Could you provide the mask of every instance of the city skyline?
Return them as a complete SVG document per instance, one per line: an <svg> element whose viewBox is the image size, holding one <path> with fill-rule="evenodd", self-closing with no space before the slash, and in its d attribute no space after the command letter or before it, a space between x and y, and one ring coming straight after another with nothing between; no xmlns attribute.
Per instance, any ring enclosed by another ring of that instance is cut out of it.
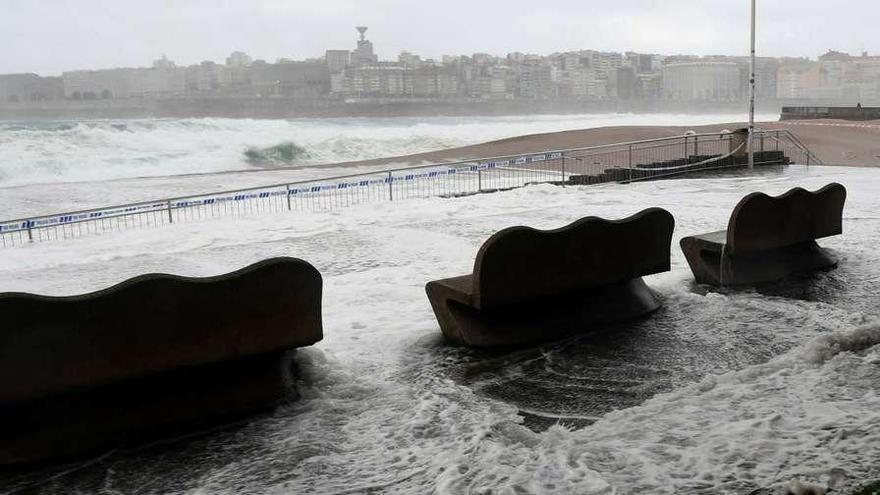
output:
<svg viewBox="0 0 880 495"><path fill-rule="evenodd" d="M0 73L34 73L57 76L66 71L92 68L139 67L165 53L181 65L196 64L204 60L222 61L231 51L240 50L265 60L322 58L326 49L348 49L355 38L354 24L370 25L370 36L381 60L392 60L405 50L430 58L486 52L499 57L514 52L547 54L584 49L624 52L707 55L746 55L748 3L737 9L731 2L670 0L660 7L646 1L620 0L601 8L572 2L545 3L538 7L520 0L502 3L486 2L476 5L453 0L440 5L413 4L399 0L377 0L368 7L350 0L326 0L320 3L284 2L278 0L209 2L198 0L184 5L138 1L99 6L94 0L31 3L11 0L0 20L0 42L11 48L0 60ZM759 2L759 55L814 58L829 49L858 53L880 53L880 39L870 36L872 13L880 13L875 1L840 1L831 12L817 1L798 2L797 12L775 3Z"/></svg>
<svg viewBox="0 0 880 495"><path fill-rule="evenodd" d="M295 62L317 62L323 64L327 63L326 57L333 52L345 52L354 57L358 49L358 38L362 42L366 39L373 57L372 62L385 63L395 63L407 58L415 57L421 62L446 63L446 59L474 58L487 57L500 60L523 57L536 57L545 60L551 57L574 53L591 52L622 55L632 54L656 56L662 59L686 59L695 58L712 60L725 58L736 59L746 59L746 54L663 52L642 52L630 49L608 50L587 46L545 53L514 51L501 54L484 51L476 51L469 53L446 53L436 57L428 56L413 50L405 49L393 54L385 54L381 48L372 42L372 29L365 35L360 29L368 30L369 26L351 26L348 31L352 33L347 45L328 48L319 54L303 58L283 57L272 58L234 49L215 59L201 58L194 62L181 62L178 58L167 53L157 54L127 66L103 67L78 67L55 74L38 73L34 71L4 72L0 71L0 75L17 74L35 74L45 77L56 77L71 73L87 71L103 71L121 69L149 69L168 64L173 67L192 67L209 63L221 65L230 64L230 57L242 56L247 58L247 64L256 61L272 64ZM789 60L796 64L800 60L814 62L820 59L823 54L838 53L855 56L880 56L880 52L875 53L865 50L854 53L835 47L830 47L822 52L797 56L778 56L759 54L758 59Z"/></svg>

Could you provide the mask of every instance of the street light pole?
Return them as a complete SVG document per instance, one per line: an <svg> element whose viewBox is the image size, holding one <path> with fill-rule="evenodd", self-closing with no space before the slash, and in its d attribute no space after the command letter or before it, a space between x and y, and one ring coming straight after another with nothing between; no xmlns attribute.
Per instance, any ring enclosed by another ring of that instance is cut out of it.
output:
<svg viewBox="0 0 880 495"><path fill-rule="evenodd" d="M751 0L751 39L750 62L749 93L749 124L747 141L748 161L749 170L754 168L754 150L753 145L754 125L755 103L755 89L756 85L755 66L756 42L756 0Z"/></svg>

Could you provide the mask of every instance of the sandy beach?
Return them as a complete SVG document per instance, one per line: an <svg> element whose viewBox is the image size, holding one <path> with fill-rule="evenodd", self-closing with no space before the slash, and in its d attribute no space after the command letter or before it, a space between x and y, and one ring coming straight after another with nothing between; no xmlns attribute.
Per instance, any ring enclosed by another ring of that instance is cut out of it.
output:
<svg viewBox="0 0 880 495"><path fill-rule="evenodd" d="M632 126L608 127L526 135L462 147L417 154L338 164L331 166L350 165L410 164L429 163L528 153L544 150L567 149L681 135L688 131L707 133L736 129L748 125L742 121L700 126ZM779 122L758 122L757 127L765 129L787 129L796 134L803 143L827 165L870 167L880 166L880 121L859 122L835 120L804 120Z"/></svg>

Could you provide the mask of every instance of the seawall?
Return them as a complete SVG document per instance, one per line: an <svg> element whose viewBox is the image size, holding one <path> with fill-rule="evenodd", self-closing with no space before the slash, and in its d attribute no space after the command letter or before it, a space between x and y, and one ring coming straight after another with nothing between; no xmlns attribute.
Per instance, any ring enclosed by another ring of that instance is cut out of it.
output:
<svg viewBox="0 0 880 495"><path fill-rule="evenodd" d="M850 106L839 107L831 106L783 106L780 120L832 119L858 121L876 120L880 119L880 107L872 107Z"/></svg>

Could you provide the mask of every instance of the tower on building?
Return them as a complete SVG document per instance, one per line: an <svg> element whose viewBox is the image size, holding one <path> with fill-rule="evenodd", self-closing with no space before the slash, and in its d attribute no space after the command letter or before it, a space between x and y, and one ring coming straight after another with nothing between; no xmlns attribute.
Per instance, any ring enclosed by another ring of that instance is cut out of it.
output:
<svg viewBox="0 0 880 495"><path fill-rule="evenodd" d="M377 62L378 58L373 51L373 46L371 42L365 38L365 34L368 28L365 26L357 26L356 29L360 35L360 38L357 42L357 48L352 54L351 61L353 65L363 65Z"/></svg>

